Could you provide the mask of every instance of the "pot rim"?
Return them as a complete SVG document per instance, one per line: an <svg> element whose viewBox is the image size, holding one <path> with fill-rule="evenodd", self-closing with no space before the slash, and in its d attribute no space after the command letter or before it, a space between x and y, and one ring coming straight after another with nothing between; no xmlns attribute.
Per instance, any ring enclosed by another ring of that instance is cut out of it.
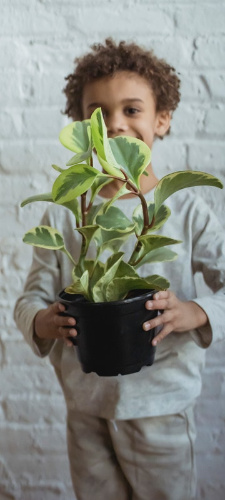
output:
<svg viewBox="0 0 225 500"><path fill-rule="evenodd" d="M77 297L77 301L75 298L75 303L84 305L88 307L108 307L109 305L120 306L122 305L120 304L128 304L134 301L135 299L135 302L141 301L150 294L152 295L158 291L154 289L137 289L132 291L135 292L140 292L140 295L135 295L126 299L125 299L114 301L91 302L84 298L84 296L80 294L71 294L67 293L64 288L58 295L59 301L64 301L68 303L72 304L74 300L72 297ZM63 298L63 294L67 296ZM71 300L68 298L71 297Z"/></svg>

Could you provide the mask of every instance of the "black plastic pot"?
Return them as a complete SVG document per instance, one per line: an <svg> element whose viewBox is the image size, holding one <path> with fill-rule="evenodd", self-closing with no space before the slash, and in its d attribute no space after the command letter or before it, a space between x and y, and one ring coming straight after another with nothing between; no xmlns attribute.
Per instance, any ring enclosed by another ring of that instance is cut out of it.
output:
<svg viewBox="0 0 225 500"><path fill-rule="evenodd" d="M152 290L138 290L133 292L131 297L121 301L93 303L86 300L83 296L68 294L63 290L59 295L59 301L67 307L64 314L76 318L76 328L78 332L76 339L72 339L77 346L79 357L84 373L95 372L101 376L114 376L120 374L124 375L137 372L144 366L148 366L153 364L156 348L150 344L154 336L154 328L148 332L143 331L142 325L146 320L157 316L157 311L147 311L145 307L146 300L150 299L155 292Z"/></svg>

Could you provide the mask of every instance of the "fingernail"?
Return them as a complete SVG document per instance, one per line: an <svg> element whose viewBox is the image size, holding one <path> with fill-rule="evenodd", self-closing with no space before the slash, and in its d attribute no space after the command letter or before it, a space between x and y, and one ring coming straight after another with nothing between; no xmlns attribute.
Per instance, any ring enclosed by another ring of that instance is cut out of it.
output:
<svg viewBox="0 0 225 500"><path fill-rule="evenodd" d="M144 330L147 331L151 328L150 323L151 322L145 322L143 325Z"/></svg>
<svg viewBox="0 0 225 500"><path fill-rule="evenodd" d="M77 335L77 334L76 330L72 329L70 330L69 331L69 335L73 337L76 337Z"/></svg>
<svg viewBox="0 0 225 500"><path fill-rule="evenodd" d="M157 299L155 300L159 299L159 294L157 292L154 296L154 299Z"/></svg>
<svg viewBox="0 0 225 500"><path fill-rule="evenodd" d="M158 345L157 344L157 340L155 339L153 339L152 344L154 346Z"/></svg>
<svg viewBox="0 0 225 500"><path fill-rule="evenodd" d="M146 304L149 310L150 309L153 307L153 302L151 301L147 301L147 304Z"/></svg>
<svg viewBox="0 0 225 500"><path fill-rule="evenodd" d="M68 320L68 324L72 325L76 325L74 324L76 323L74 318L69 318Z"/></svg>

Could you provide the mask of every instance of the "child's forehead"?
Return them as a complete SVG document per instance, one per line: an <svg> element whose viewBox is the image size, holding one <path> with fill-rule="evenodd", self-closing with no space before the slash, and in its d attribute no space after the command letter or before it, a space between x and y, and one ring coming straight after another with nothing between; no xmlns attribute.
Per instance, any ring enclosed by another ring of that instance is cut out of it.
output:
<svg viewBox="0 0 225 500"><path fill-rule="evenodd" d="M124 92L125 93L136 96L143 92L152 93L152 89L151 85L144 76L138 74L138 73L130 71L118 71L110 75L103 76L99 78L96 78L86 84L83 89L83 96L89 94L98 94L104 91L112 93L116 93L118 95Z"/></svg>

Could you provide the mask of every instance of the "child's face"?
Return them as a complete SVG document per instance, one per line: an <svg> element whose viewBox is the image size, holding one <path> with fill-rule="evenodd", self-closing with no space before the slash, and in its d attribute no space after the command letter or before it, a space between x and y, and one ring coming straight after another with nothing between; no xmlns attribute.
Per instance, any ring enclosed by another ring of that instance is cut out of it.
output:
<svg viewBox="0 0 225 500"><path fill-rule="evenodd" d="M87 84L84 88L83 95L83 119L88 119L97 107L101 107L108 132L108 137L114 137L120 135L125 135L138 138L145 142L151 148L155 136L163 136L169 128L170 122L170 116L169 112L156 112L155 102L152 91L147 81L142 77L136 73L126 71L122 71L117 73L112 77L104 77Z"/></svg>

